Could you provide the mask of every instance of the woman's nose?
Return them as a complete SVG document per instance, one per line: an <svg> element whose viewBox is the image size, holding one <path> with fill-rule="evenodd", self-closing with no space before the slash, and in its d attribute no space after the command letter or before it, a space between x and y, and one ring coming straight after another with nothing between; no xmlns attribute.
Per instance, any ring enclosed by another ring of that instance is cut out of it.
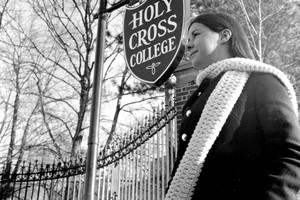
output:
<svg viewBox="0 0 300 200"><path fill-rule="evenodd" d="M193 49L193 44L191 40L188 40L187 45L186 43L186 47L187 51L191 51L192 47Z"/></svg>

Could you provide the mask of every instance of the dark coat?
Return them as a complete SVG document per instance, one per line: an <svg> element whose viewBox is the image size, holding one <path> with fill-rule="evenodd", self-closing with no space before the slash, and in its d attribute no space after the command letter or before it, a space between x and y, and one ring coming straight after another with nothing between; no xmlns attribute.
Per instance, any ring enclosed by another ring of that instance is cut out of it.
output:
<svg viewBox="0 0 300 200"><path fill-rule="evenodd" d="M195 190L193 200L248 200L292 200L296 199L296 194L300 187L300 131L299 124L286 90L279 80L272 75L260 73L252 73L233 109L208 155L205 162ZM176 169L180 160L185 152L188 142L194 130L204 106L209 96L219 80L221 76L211 81L204 80L193 95L188 100L183 110L183 118L180 130L180 139L177 160L174 167Z"/></svg>

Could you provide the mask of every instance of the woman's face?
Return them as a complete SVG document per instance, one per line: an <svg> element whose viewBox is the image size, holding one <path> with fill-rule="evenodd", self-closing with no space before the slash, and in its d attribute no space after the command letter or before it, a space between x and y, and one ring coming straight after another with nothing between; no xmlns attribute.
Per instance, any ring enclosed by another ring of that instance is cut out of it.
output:
<svg viewBox="0 0 300 200"><path fill-rule="evenodd" d="M188 41L187 48L193 67L199 70L203 69L213 63L219 61L222 56L224 49L225 48L221 48L221 34L213 31L204 25L200 23L194 22L196 23L193 23L188 31Z"/></svg>

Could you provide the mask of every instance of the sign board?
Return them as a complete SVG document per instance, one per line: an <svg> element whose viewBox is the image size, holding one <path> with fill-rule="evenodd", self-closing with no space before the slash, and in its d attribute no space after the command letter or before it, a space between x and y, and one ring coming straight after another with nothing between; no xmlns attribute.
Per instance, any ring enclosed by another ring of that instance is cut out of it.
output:
<svg viewBox="0 0 300 200"><path fill-rule="evenodd" d="M135 77L143 82L153 85L160 86L167 80L178 65L181 60L184 53L184 49L183 38L186 27L186 23L189 21L190 13L190 0L146 0L140 3L126 5L124 24L124 44L125 58L127 66Z"/></svg>

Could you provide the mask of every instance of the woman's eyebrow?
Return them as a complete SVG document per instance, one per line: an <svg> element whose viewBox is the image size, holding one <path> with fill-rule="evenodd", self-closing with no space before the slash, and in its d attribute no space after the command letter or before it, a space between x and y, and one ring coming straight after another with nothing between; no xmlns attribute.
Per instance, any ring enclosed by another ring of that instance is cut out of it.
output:
<svg viewBox="0 0 300 200"><path fill-rule="evenodd" d="M201 31L201 29L199 28L194 29L191 33L192 34L197 31Z"/></svg>

